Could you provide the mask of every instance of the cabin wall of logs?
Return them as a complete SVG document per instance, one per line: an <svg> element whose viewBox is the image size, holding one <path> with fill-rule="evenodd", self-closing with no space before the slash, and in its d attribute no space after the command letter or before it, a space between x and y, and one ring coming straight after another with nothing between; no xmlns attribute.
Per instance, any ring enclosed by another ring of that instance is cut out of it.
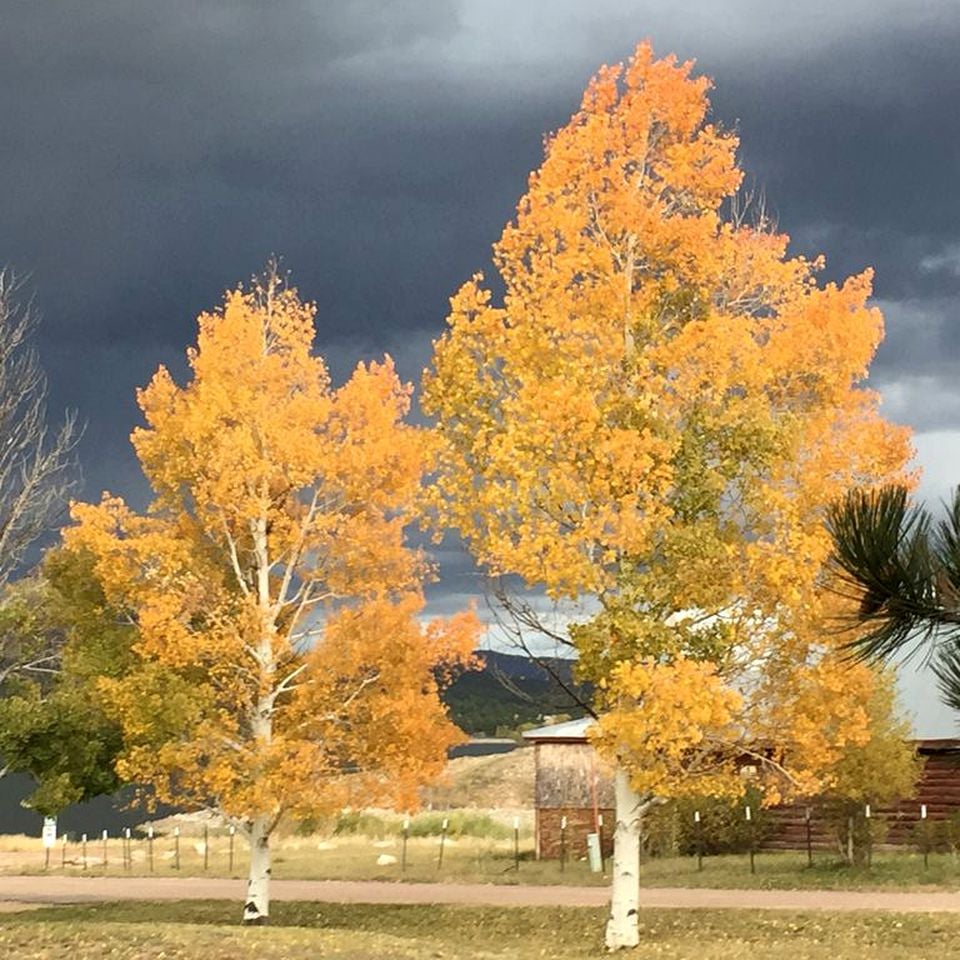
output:
<svg viewBox="0 0 960 960"><path fill-rule="evenodd" d="M543 741L535 742L536 856L550 860L562 855L579 858L585 855L587 833L600 832L605 855L610 853L615 825L612 772L586 740ZM932 826L960 811L960 740L923 740L916 743L924 764L914 795L889 806L873 806L870 815L885 822L886 832L882 847L909 848L917 843L917 827L923 807ZM837 840L827 811L815 800L773 808L765 812L765 827L758 848L770 850L805 850L808 842L808 810L810 845L817 850L837 850Z"/></svg>
<svg viewBox="0 0 960 960"><path fill-rule="evenodd" d="M934 825L960 811L960 741L917 741L918 752L923 760L923 767L914 795L893 804L871 807L871 816L886 823L886 835L880 847L905 848L915 846L917 839L917 826L925 809L927 819ZM807 842L807 817L809 809L811 845L814 849L836 849L837 843L830 821L815 799L811 802L786 805L766 811L767 827L760 848L772 850L804 850Z"/></svg>

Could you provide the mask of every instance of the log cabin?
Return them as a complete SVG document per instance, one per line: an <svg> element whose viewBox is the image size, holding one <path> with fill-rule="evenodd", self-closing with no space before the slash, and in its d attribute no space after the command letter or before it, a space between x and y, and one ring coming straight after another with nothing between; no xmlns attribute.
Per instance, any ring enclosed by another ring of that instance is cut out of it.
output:
<svg viewBox="0 0 960 960"><path fill-rule="evenodd" d="M559 859L562 847L568 857L584 857L587 833L599 832L605 857L611 855L614 826L612 771L591 746L586 733L593 720L585 718L528 730L522 735L535 749L535 838L537 859ZM910 847L914 841L914 833L923 808L931 822L942 821L960 810L960 739L942 738L914 741L924 764L914 795L889 806L873 807L871 814L886 821L888 827L884 847ZM803 850L807 842L807 818L809 810L812 847L819 850L836 849L836 840L815 799L770 809L766 815L767 828L761 842L761 849Z"/></svg>

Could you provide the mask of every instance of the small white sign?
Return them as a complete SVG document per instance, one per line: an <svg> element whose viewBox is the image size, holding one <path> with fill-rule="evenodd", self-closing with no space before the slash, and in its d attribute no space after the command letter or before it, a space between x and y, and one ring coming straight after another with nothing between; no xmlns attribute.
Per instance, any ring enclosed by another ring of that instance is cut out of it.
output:
<svg viewBox="0 0 960 960"><path fill-rule="evenodd" d="M55 845L57 837L57 820L53 817L45 817L42 829L42 842L44 848L51 848Z"/></svg>

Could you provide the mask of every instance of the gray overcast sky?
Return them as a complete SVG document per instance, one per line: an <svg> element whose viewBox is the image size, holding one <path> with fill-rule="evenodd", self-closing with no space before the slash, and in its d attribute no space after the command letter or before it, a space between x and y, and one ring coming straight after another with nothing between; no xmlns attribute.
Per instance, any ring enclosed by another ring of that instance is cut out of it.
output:
<svg viewBox="0 0 960 960"><path fill-rule="evenodd" d="M889 333L874 366L873 382L885 395L887 416L915 427L927 495L940 498L960 475L960 378L956 377L960 296L960 4L955 0L807 0L705 0L673 3L602 0L280 0L164 0L5 0L0 15L0 260L31 274L45 318L40 345L57 406L74 405L89 424L82 451L88 498L107 487L141 504L146 495L126 439L138 416L133 395L162 361L179 373L198 311L218 303L224 289L251 275L273 251L283 255L303 295L319 302L319 347L340 376L359 359L393 352L405 377L416 378L443 323L447 298L465 278L489 262L489 251L540 158L542 135L568 119L590 74L602 63L624 59L640 38L651 38L658 52L690 57L715 80L714 114L741 131L743 164L760 185L798 252L826 252L830 277L875 265L877 300L885 311ZM449 606L475 582L453 547L435 606Z"/></svg>

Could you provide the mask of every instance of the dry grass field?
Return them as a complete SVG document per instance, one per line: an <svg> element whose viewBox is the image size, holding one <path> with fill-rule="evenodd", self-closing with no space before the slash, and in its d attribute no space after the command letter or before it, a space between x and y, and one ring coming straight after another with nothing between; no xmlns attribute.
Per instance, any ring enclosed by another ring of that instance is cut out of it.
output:
<svg viewBox="0 0 960 960"><path fill-rule="evenodd" d="M534 861L529 829L521 831L519 867L516 862L512 837L459 834L446 838L441 862L439 836L411 836L407 844L405 867L402 839L394 833L375 835L354 834L280 837L274 844L274 876L279 879L358 880L516 884L606 885L609 875L591 873L585 859L573 858L561 870L558 861ZM926 867L921 855L908 853L878 853L870 867L851 868L821 854L809 868L804 853L763 853L756 856L756 872L751 874L747 855L730 855L705 858L702 871L691 857L660 858L644 861L640 874L642 886L760 889L884 889L889 890L960 889L960 859L944 854L931 855ZM101 840L88 842L86 864L79 843L52 849L49 873L79 876L178 876L245 877L247 865L246 845L237 836L231 870L228 836L211 833L206 856L202 836L181 836L179 866L173 836L158 836L153 843L152 867L148 842L140 837L131 842L129 862L123 860L121 839L109 839L105 865ZM44 872L44 854L38 838L0 837L0 872L9 874ZM364 814L365 822L383 826L383 820L374 814ZM489 828L490 820L481 816L477 821L482 829ZM457 823L456 814L450 814L451 824ZM425 817L443 818L440 812Z"/></svg>
<svg viewBox="0 0 960 960"><path fill-rule="evenodd" d="M29 960L98 960L107 956L116 960L282 960L292 957L320 957L338 960L418 960L469 957L473 960L582 960L605 956L601 941L603 910L560 908L491 908L298 904L275 904L269 928L240 928L236 903L174 903L55 908L0 916L0 956ZM744 911L645 911L641 919L643 943L629 955L638 960L741 960L752 957L787 957L791 960L863 960L901 960L952 956L960 934L960 916L782 913L758 915Z"/></svg>
<svg viewBox="0 0 960 960"><path fill-rule="evenodd" d="M590 872L582 851L573 850L563 871L556 861L536 862L533 858L533 751L528 749L497 756L459 758L451 761L444 777L424 798L428 808L413 819L404 857L401 816L388 811L356 811L318 825L312 836L286 831L274 840L274 876L281 879L330 879L429 882L467 882L604 885L609 877ZM692 858L678 857L647 860L641 868L641 883L646 886L795 889L825 888L832 889L960 889L960 858L939 854L930 855L927 867L918 853L877 853L870 868L849 868L826 854L818 854L813 869L807 866L805 854L763 853L756 857L756 874L751 874L746 855L708 857L701 872ZM77 836L50 851L49 872L75 875L244 876L247 868L246 844L235 836L231 858L229 837L223 827L203 815L173 818L155 824L157 833L152 846L141 831L134 834L125 859L122 839L110 837L105 854L100 836L89 838L85 851ZM0 873L35 873L44 870L45 858L39 837L0 836ZM520 821L519 869L515 860L513 818ZM448 819L448 832L441 851L439 835L443 819ZM174 826L181 830L179 842L173 836Z"/></svg>

